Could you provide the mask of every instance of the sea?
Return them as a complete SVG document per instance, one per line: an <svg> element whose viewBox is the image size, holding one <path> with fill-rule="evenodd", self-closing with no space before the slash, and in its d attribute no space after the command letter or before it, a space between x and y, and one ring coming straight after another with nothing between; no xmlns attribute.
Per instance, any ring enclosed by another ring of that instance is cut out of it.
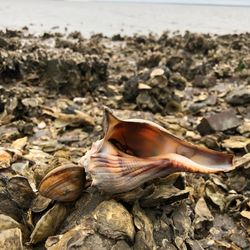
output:
<svg viewBox="0 0 250 250"><path fill-rule="evenodd" d="M175 4L185 4L194 5L192 4L201 5L214 5L233 6L250 6L250 0L110 0L110 2L124 2L129 3L127 2L133 3L137 2L138 3L156 3ZM89 2L106 2L108 1L100 0L66 0L69 1Z"/></svg>
<svg viewBox="0 0 250 250"><path fill-rule="evenodd" d="M24 27L28 27L30 32L39 34L45 32L65 32L80 31L84 36L88 37L93 34L100 33L109 36L117 34L127 35L152 33L160 35L164 31L185 33L185 31L198 32L217 34L241 33L250 32L250 0L155 0L111 0L107 1L97 0L7 0L0 0L0 29L20 29Z"/></svg>

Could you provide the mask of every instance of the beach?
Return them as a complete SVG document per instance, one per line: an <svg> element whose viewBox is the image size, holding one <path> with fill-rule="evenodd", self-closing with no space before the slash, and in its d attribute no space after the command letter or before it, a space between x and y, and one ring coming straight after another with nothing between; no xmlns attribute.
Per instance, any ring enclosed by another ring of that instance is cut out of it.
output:
<svg viewBox="0 0 250 250"><path fill-rule="evenodd" d="M49 250L73 249L94 250L241 250L250 250L250 57L249 8L244 7L126 3L107 3L68 1L22 1L0 1L0 249Z"/></svg>
<svg viewBox="0 0 250 250"><path fill-rule="evenodd" d="M250 20L250 8L246 7L195 5L185 5L141 3L132 3L92 2L70 1L59 1L47 0L43 1L21 0L13 0L8 1L0 0L0 29L6 28L17 29L27 26L32 33L40 33L50 30L65 32L63 31L79 31L85 36L89 37L90 34L97 33L102 33L109 36L120 33L130 35L135 33L144 34L152 33L160 34L164 31L177 31L184 32L188 30L195 32L212 33L222 34L248 32Z"/></svg>

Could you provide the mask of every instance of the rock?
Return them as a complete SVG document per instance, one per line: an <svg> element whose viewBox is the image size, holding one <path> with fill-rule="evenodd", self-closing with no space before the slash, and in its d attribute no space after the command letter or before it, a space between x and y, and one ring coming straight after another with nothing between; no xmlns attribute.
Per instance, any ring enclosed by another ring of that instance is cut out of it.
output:
<svg viewBox="0 0 250 250"><path fill-rule="evenodd" d="M48 88L61 91L66 88L68 92L68 84L73 85L70 87L74 87L74 85L76 85L80 84L80 73L75 62L71 60L67 60L54 59L47 61L47 64L46 73L49 79L48 84L49 84ZM71 82L68 76L69 71L74 73L75 75L74 80Z"/></svg>
<svg viewBox="0 0 250 250"><path fill-rule="evenodd" d="M132 101L137 97L138 93L138 87L139 81L138 77L134 77L130 79L124 84L124 90L123 95L125 100L128 101Z"/></svg>
<svg viewBox="0 0 250 250"><path fill-rule="evenodd" d="M0 149L0 169L8 168L11 164L12 159L12 155L8 152L2 149Z"/></svg>
<svg viewBox="0 0 250 250"><path fill-rule="evenodd" d="M235 89L230 92L226 98L226 100L229 104L234 105L243 105L249 103L250 103L250 88L246 88L244 89Z"/></svg>
<svg viewBox="0 0 250 250"><path fill-rule="evenodd" d="M190 52L195 52L200 51L204 53L204 54L210 49L212 49L216 47L216 44L213 39L210 38L210 37L203 34L195 34L188 31L184 35L186 43L185 45L185 49Z"/></svg>
<svg viewBox="0 0 250 250"><path fill-rule="evenodd" d="M21 61L18 53L13 54L6 50L5 52L0 51L0 69L1 67L0 74L0 79L2 79L7 82L8 82L9 79L20 79L22 78L21 67Z"/></svg>
<svg viewBox="0 0 250 250"><path fill-rule="evenodd" d="M43 215L37 223L31 235L30 236L30 242L31 244L35 244L41 241L43 241L47 239L47 238L55 233L59 226L66 217L67 213L67 208L61 203L57 203Z"/></svg>
<svg viewBox="0 0 250 250"><path fill-rule="evenodd" d="M189 210L188 206L184 203L181 203L178 208L178 209L175 210L171 216L171 218L173 221L173 225L176 231L175 232L175 242L179 250L180 249L186 249L179 246L183 245L183 241L188 238L190 227L191 229L191 218L188 216Z"/></svg>
<svg viewBox="0 0 250 250"><path fill-rule="evenodd" d="M140 207L138 203L139 202L136 202L133 207L133 211L134 223L137 229L137 233L136 233L134 249L156 249L156 245L154 240L153 231L153 224L144 211Z"/></svg>
<svg viewBox="0 0 250 250"><path fill-rule="evenodd" d="M156 68L151 72L150 77L153 78L159 76L165 75L163 74L165 73L164 70L161 68Z"/></svg>
<svg viewBox="0 0 250 250"><path fill-rule="evenodd" d="M250 152L250 139L242 136L233 136L223 141L222 146L225 148L229 148L233 150L241 149L246 151L247 152L245 153Z"/></svg>
<svg viewBox="0 0 250 250"><path fill-rule="evenodd" d="M152 88L148 85L143 83L139 83L138 89L141 90L148 90Z"/></svg>
<svg viewBox="0 0 250 250"><path fill-rule="evenodd" d="M19 236L19 229L22 232L21 239L23 242L27 241L30 233L25 226L20 223L19 223L12 218L6 215L2 214L0 214L0 236L3 232L3 234L7 239L8 237L8 232L13 234L17 233L17 239ZM1 248L0 249L2 249L1 242L0 244ZM1 235L0 237L1 239Z"/></svg>
<svg viewBox="0 0 250 250"><path fill-rule="evenodd" d="M159 105L156 99L153 97L147 92L142 92L137 96L136 101L137 105L140 109L145 110L151 110L153 112L157 112L158 109L160 109Z"/></svg>
<svg viewBox="0 0 250 250"><path fill-rule="evenodd" d="M4 39L0 37L0 48L4 48L8 47L8 42Z"/></svg>
<svg viewBox="0 0 250 250"><path fill-rule="evenodd" d="M219 78L227 78L232 76L233 72L233 68L227 63L218 63L220 64L216 64L213 69L214 69L214 71Z"/></svg>
<svg viewBox="0 0 250 250"><path fill-rule="evenodd" d="M94 188L92 191L90 190L82 195L76 203L75 208L64 221L60 229L59 233L64 233L75 227L76 225L80 225L80 224L84 225L86 217L88 217L91 212L105 199L105 198L106 197L98 192L96 192Z"/></svg>
<svg viewBox="0 0 250 250"><path fill-rule="evenodd" d="M28 181L25 177L21 176L15 176L9 179L6 187L10 196L11 199L20 207L25 209L29 208L35 195Z"/></svg>
<svg viewBox="0 0 250 250"><path fill-rule="evenodd" d="M63 56L56 55L52 58L46 62L45 73L48 79L46 84L49 89L58 91L67 95L77 93L85 94L88 90L92 91L98 87L101 82L107 80L107 63L99 57L88 57L81 54L77 52L65 52Z"/></svg>
<svg viewBox="0 0 250 250"><path fill-rule="evenodd" d="M206 103L204 102L196 102L198 103L194 103L190 105L189 109L192 114L197 114L202 108L206 107Z"/></svg>
<svg viewBox="0 0 250 250"><path fill-rule="evenodd" d="M193 86L196 87L205 88L214 86L216 83L216 77L212 75L208 76L198 75L196 75L193 81Z"/></svg>
<svg viewBox="0 0 250 250"><path fill-rule="evenodd" d="M242 214L240 215L248 219L249 221L250 219L250 211L245 211L247 210L243 211L239 214Z"/></svg>
<svg viewBox="0 0 250 250"><path fill-rule="evenodd" d="M200 133L200 134L204 135L214 133L212 132L225 131L231 129L233 129L241 125L241 121L236 115L235 111L233 110L226 110L228 111L224 111L217 114L212 115L206 118L203 118L200 123L197 127L197 129Z"/></svg>
<svg viewBox="0 0 250 250"><path fill-rule="evenodd" d="M124 85L124 89L123 94L124 100L130 102L136 102L137 108L140 110L145 110L150 111L154 113L159 112L163 114L169 114L174 113L181 110L180 100L182 96L178 96L175 91L178 90L182 91L185 88L187 81L181 74L175 73L170 76L168 67L161 68L153 68L150 74L147 70L141 74L128 80Z"/></svg>
<svg viewBox="0 0 250 250"><path fill-rule="evenodd" d="M117 244L113 239L107 238L100 234L96 232L99 229L94 219L90 217L82 218L83 219L80 224L72 228L63 234L52 236L48 238L45 244L46 249L51 250L81 249L84 250L105 250L116 249L115 245L121 246L118 249L128 250L131 248L126 248L126 244Z"/></svg>
<svg viewBox="0 0 250 250"><path fill-rule="evenodd" d="M141 206L146 207L152 207L164 202L164 204L170 204L187 198L189 194L189 191L187 190L181 190L175 187L174 186L174 185L163 184L161 185L153 185L152 188L152 193L142 198L141 202Z"/></svg>
<svg viewBox="0 0 250 250"><path fill-rule="evenodd" d="M18 249L22 250L23 248L22 241L22 237L21 230L18 228L13 228L1 231L0 232L0 249L5 250L14 249Z"/></svg>
<svg viewBox="0 0 250 250"><path fill-rule="evenodd" d="M0 221L1 229L0 231L9 229L13 228L17 228L21 229L22 228L21 224L20 224L12 218L6 215L2 214L0 214Z"/></svg>
<svg viewBox="0 0 250 250"><path fill-rule="evenodd" d="M94 225L93 220L86 218L82 223L72 228L65 233L63 234L51 236L47 239L45 245L46 249L51 250L67 249L71 249L75 247L82 249L93 249L91 245L86 242L90 237L94 235ZM96 249L100 249L100 248L103 244L102 240L99 238L100 239L95 239L92 241L92 245L95 244ZM101 248L102 249L107 249L105 248ZM95 235L98 236L100 235Z"/></svg>
<svg viewBox="0 0 250 250"><path fill-rule="evenodd" d="M129 213L125 208L124 206L114 200L110 200L108 201L104 201L96 207L96 208L93 212L93 216L97 222L99 230L99 232L109 238L116 239L129 239L133 241L135 233L134 223L133 225L132 217Z"/></svg>
<svg viewBox="0 0 250 250"><path fill-rule="evenodd" d="M250 134L250 122L244 122L242 125L237 128L237 130L240 134L244 134L245 135Z"/></svg>
<svg viewBox="0 0 250 250"><path fill-rule="evenodd" d="M11 199L7 193L7 191L0 193L0 214L3 214L11 217L12 218L17 221L21 221L22 211L16 204L15 202L11 200ZM0 181L0 187L1 185L1 179Z"/></svg>
<svg viewBox="0 0 250 250"><path fill-rule="evenodd" d="M202 196L197 202L195 208L195 217L194 222L196 231L201 230L199 231L208 230L207 226L211 223L208 223L214 220L212 219L214 219L210 211L204 198Z"/></svg>
<svg viewBox="0 0 250 250"><path fill-rule="evenodd" d="M123 240L119 241L117 241L117 243L113 246L111 250L132 250L132 248L130 248L128 244Z"/></svg>
<svg viewBox="0 0 250 250"><path fill-rule="evenodd" d="M172 87L174 87L179 90L184 90L187 84L187 80L179 73L176 73L172 75L169 80L171 88Z"/></svg>

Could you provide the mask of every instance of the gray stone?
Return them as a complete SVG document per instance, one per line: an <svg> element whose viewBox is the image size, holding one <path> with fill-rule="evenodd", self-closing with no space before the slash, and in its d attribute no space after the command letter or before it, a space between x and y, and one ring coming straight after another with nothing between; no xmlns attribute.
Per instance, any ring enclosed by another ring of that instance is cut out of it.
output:
<svg viewBox="0 0 250 250"><path fill-rule="evenodd" d="M250 89L234 89L236 90L232 90L228 95L226 99L227 102L233 105L241 105L245 104L250 103Z"/></svg>
<svg viewBox="0 0 250 250"><path fill-rule="evenodd" d="M202 88L206 88L210 87L215 86L216 82L216 77L215 77L212 75L207 76L201 75L196 75L193 81L193 86L196 87Z"/></svg>
<svg viewBox="0 0 250 250"><path fill-rule="evenodd" d="M197 130L203 135L210 134L214 132L220 131L224 131L238 127L242 122L236 115L235 111L233 110L226 110L228 111L224 111L217 114L212 115L206 118L203 118L200 123L197 127Z"/></svg>

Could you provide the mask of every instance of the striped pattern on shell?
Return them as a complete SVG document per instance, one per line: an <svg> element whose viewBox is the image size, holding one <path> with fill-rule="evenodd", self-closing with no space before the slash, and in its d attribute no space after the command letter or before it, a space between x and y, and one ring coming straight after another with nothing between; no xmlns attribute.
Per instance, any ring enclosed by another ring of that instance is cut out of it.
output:
<svg viewBox="0 0 250 250"><path fill-rule="evenodd" d="M68 202L76 200L81 194L85 183L85 173L83 168L79 166L71 164L67 164L62 166L61 166L54 169L47 174L40 183L39 187L39 191L43 196L59 201Z"/></svg>

